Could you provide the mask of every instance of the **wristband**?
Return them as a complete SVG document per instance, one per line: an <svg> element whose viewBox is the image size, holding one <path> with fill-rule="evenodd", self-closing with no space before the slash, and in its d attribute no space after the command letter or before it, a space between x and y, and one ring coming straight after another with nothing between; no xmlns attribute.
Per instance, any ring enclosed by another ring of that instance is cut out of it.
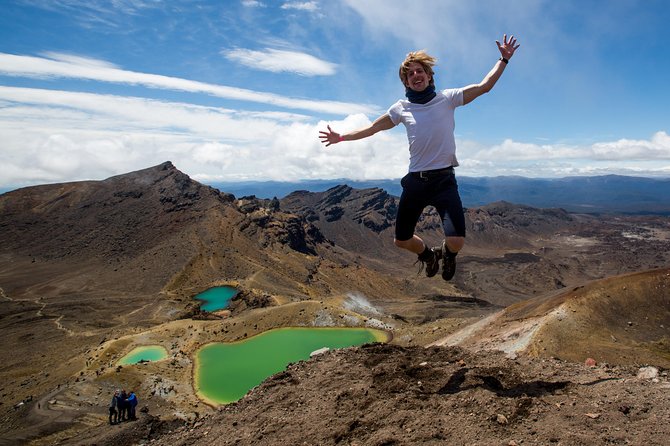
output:
<svg viewBox="0 0 670 446"><path fill-rule="evenodd" d="M344 139L342 135L339 135L338 143L339 142L345 141L344 140Z"/></svg>
<svg viewBox="0 0 670 446"><path fill-rule="evenodd" d="M499 60L505 62L503 63L508 64L509 60L506 58L502 57L501 56Z"/></svg>

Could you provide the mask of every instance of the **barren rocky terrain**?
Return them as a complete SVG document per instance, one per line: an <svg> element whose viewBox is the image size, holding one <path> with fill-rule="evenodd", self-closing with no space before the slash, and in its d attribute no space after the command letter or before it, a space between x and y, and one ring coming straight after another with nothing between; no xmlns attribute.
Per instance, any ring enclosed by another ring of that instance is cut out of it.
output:
<svg viewBox="0 0 670 446"><path fill-rule="evenodd" d="M413 257L392 247L396 198L379 189L356 190L344 185L320 193L296 192L279 201L234 196L194 182L168 162L155 167L105 180L31 187L0 195L0 355L0 444L278 444L661 444L670 432L667 367L670 363L670 221L660 216L596 216L499 202L467 210L468 238L454 282L420 276ZM219 408L206 405L195 396L192 380L194 351L208 342L239 340L278 326L368 325L388 330L393 336L391 343L334 351L294 365L263 383L239 402ZM135 388L144 408L137 422L106 426L106 406L114 388ZM241 291L228 312L216 315L200 313L192 296L215 285L233 285ZM136 345L161 344L169 351L169 360L122 367L115 362ZM428 210L418 230L430 243L440 243L438 215Z"/></svg>

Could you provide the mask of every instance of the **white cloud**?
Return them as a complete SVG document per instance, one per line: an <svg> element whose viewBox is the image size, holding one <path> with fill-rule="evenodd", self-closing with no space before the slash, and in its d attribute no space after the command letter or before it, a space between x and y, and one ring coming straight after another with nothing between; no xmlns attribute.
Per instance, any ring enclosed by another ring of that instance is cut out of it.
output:
<svg viewBox="0 0 670 446"><path fill-rule="evenodd" d="M457 140L461 174L478 176L516 175L534 177L557 177L575 175L596 175L611 174L653 176L666 176L670 171L670 137L665 131L658 131L648 140L636 140L624 139L580 145L552 144L536 144L506 140L499 144L491 146L485 146L475 141Z"/></svg>
<svg viewBox="0 0 670 446"><path fill-rule="evenodd" d="M366 126L371 122L364 114L353 114L339 121L315 122L310 116L272 112L253 112L139 98L0 86L0 133L3 145L0 154L0 187L103 178L148 167L169 160L195 179L203 181L250 179L293 181L303 179L349 178L354 179L400 178L406 172L408 161L407 140L402 128L379 133L370 138L338 144L325 148L318 139L318 132L330 125L336 131L345 132ZM602 141L587 145L537 144L507 140L491 147L472 140L458 140L459 175L481 176L518 175L533 177L556 177L574 175L624 174L649 176L670 174L670 136L661 130L647 140Z"/></svg>
<svg viewBox="0 0 670 446"><path fill-rule="evenodd" d="M617 141L596 143L592 147L593 158L601 160L614 160L618 161L631 160L670 160L670 135L662 131L654 134L651 140L636 140L622 139Z"/></svg>
<svg viewBox="0 0 670 446"><path fill-rule="evenodd" d="M0 86L0 132L4 146L0 154L0 187L90 179L97 179L144 168L170 159L180 169L197 179L259 179L296 180L306 178L378 178L393 172L399 176L405 168L407 158L403 135L390 132L372 140L347 143L324 149L318 138L318 131L325 128L325 122L315 123L305 116L273 113L250 112L139 98ZM330 124L344 131L366 125L370 122L362 113Z"/></svg>
<svg viewBox="0 0 670 446"><path fill-rule="evenodd" d="M318 10L318 3L315 1L294 1L290 2L286 2L282 4L281 9L292 9L310 11L314 11Z"/></svg>
<svg viewBox="0 0 670 446"><path fill-rule="evenodd" d="M274 130L277 122L289 117L296 120L309 118L305 116L256 112L247 113L242 111L180 103L176 103L140 98L49 90L8 87L0 87L0 100L6 101L7 105L0 110L0 117L6 122L12 122L19 126L33 122L37 126L52 126L64 128L87 130L144 130L180 134L192 134L210 138L225 138L231 140L254 140ZM254 127L254 132L247 131Z"/></svg>
<svg viewBox="0 0 670 446"><path fill-rule="evenodd" d="M47 59L63 62L75 66L108 69L121 69L117 65L103 60L80 56L72 54L53 52L45 52L41 54Z"/></svg>
<svg viewBox="0 0 670 446"><path fill-rule="evenodd" d="M327 76L335 74L337 65L333 63L321 60L311 55L299 52L290 51L266 48L264 51L259 51L247 49L235 49L222 51L223 55L230 60L238 62L244 65L255 69L273 72L291 72L306 76L325 75Z"/></svg>
<svg viewBox="0 0 670 446"><path fill-rule="evenodd" d="M254 102L281 107L344 115L354 113L379 114L378 108L370 105L356 104L333 101L319 101L281 96L275 94L200 82L179 78L122 70L102 61L52 53L47 58L0 53L0 75L36 78L67 78L92 80L130 85L136 85L151 88L200 93L232 100Z"/></svg>
<svg viewBox="0 0 670 446"><path fill-rule="evenodd" d="M617 161L615 162L638 160L648 161L661 160L670 160L670 137L664 130L656 133L648 140L639 140L621 139L616 141L600 142L588 145L542 144L524 143L511 140L504 140L501 144L488 147L480 147L471 143L465 143L465 150L461 147L460 153L466 152L468 157L479 160L495 160L518 161L543 160L573 160L588 159L596 161Z"/></svg>
<svg viewBox="0 0 670 446"><path fill-rule="evenodd" d="M234 154L240 155L245 153L239 151L236 146L229 144L225 144L214 141L209 141L196 145L191 151L193 158L196 163L217 165L226 168L231 166L235 160Z"/></svg>
<svg viewBox="0 0 670 446"><path fill-rule="evenodd" d="M201 181L248 179L257 180L285 180L341 178L362 179L399 178L406 172L408 161L407 141L403 129L399 128L361 140L337 144L325 148L318 139L318 132L330 125L336 131L345 132L366 126L371 122L364 114L354 114L338 121L316 122L309 116L271 112L252 112L138 98L0 86L0 134L4 143L0 155L0 187L103 178L140 169L169 160L184 172ZM670 136L662 130L647 140L622 140L598 142L588 145L536 144L507 140L491 147L471 140L458 140L459 175L482 176L513 175L548 177L615 173L634 175L670 175Z"/></svg>

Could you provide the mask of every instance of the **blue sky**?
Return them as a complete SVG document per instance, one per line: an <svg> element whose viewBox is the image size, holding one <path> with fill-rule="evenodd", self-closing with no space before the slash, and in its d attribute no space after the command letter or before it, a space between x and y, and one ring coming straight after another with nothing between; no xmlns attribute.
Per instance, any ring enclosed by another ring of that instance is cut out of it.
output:
<svg viewBox="0 0 670 446"><path fill-rule="evenodd" d="M390 0L236 1L172 0L2 0L0 6L0 188L108 177L169 161L198 181L400 178L408 168L408 149L402 125L367 139L322 148L317 132L328 124L342 132L365 126L405 94L396 72L407 52L422 48L438 58L436 87L452 89L481 81L500 55L495 43L504 33L516 35L521 45L493 92L456 111L459 175L478 176L518 175L537 177L614 174L670 177L670 91L667 80L670 69L670 2L664 0L466 1Z"/></svg>

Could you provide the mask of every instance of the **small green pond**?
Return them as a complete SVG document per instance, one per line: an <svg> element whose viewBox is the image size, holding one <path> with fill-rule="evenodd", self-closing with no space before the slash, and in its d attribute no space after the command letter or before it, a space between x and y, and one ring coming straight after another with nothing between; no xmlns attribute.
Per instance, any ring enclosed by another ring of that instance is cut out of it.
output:
<svg viewBox="0 0 670 446"><path fill-rule="evenodd" d="M389 336L385 331L363 328L282 328L268 331L245 340L232 343L213 343L200 348L195 357L195 388L199 396L210 404L224 404L236 401L243 397L247 392L270 376L283 370L291 363L308 359L311 353L324 347L332 349L348 347L376 342L388 342Z"/></svg>
<svg viewBox="0 0 670 446"><path fill-rule="evenodd" d="M220 286L211 288L195 296L194 298L204 302L200 305L201 310L211 312L221 310L227 307L231 299L235 297L239 292L236 288L228 286Z"/></svg>
<svg viewBox="0 0 670 446"><path fill-rule="evenodd" d="M167 350L164 347L156 345L144 346L137 347L120 359L117 365L125 365L136 364L142 361L158 361L167 358L168 354Z"/></svg>

